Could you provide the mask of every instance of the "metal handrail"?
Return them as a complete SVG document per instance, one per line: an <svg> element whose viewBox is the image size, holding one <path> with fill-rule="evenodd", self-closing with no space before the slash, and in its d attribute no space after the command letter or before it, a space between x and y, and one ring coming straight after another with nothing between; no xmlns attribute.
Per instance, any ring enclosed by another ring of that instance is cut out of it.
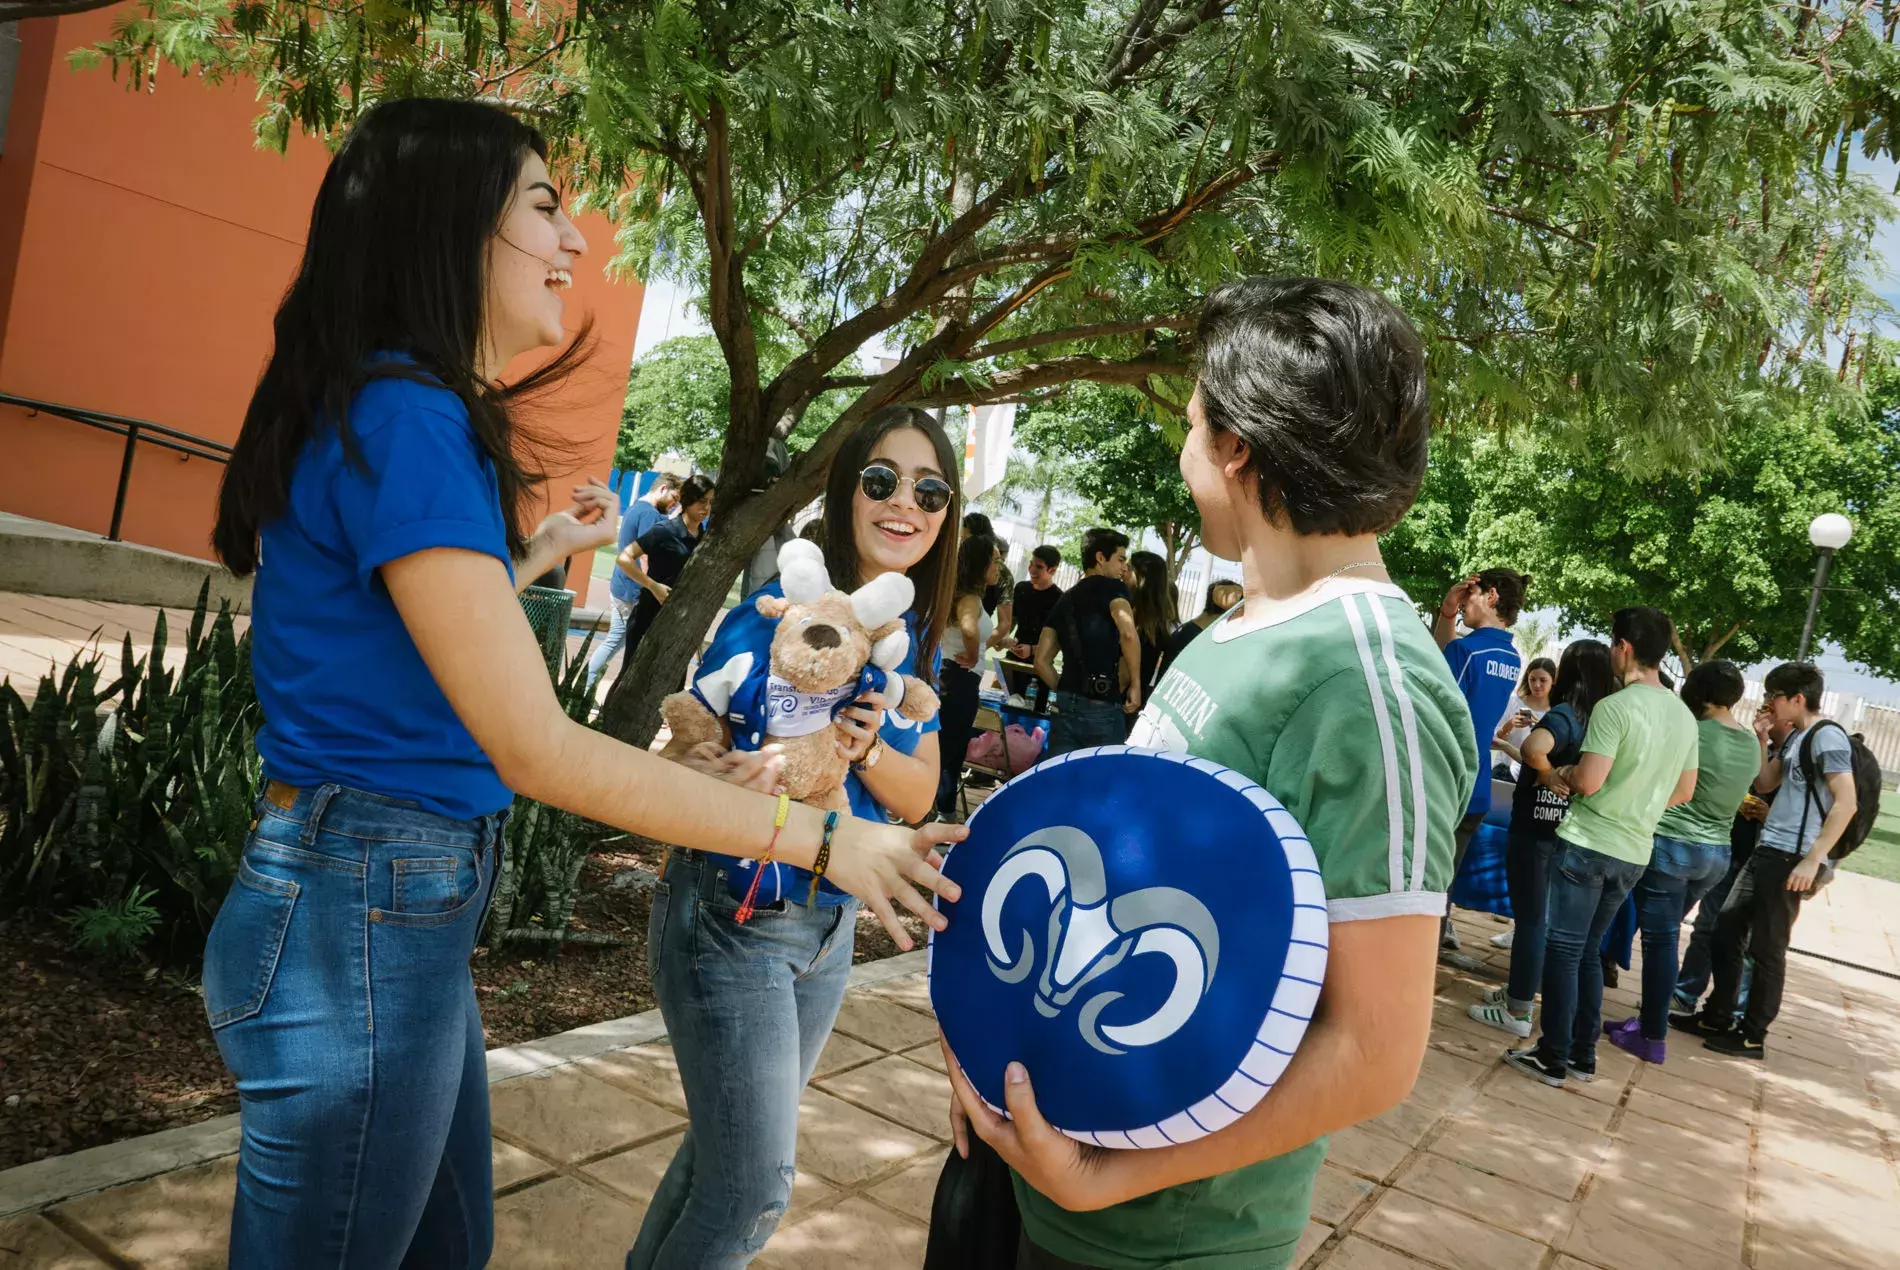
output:
<svg viewBox="0 0 1900 1270"><path fill-rule="evenodd" d="M141 443L227 465L232 453L231 447L200 436L144 420L8 394L0 392L0 405L17 407L33 414L60 418L126 437L108 535L110 541L120 541L124 509L137 445Z"/></svg>

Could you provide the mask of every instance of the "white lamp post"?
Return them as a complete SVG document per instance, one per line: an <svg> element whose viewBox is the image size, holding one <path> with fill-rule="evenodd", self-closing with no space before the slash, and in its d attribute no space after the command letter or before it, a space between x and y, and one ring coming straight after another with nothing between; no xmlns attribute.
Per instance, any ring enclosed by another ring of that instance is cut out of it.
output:
<svg viewBox="0 0 1900 1270"><path fill-rule="evenodd" d="M1810 524L1809 533L1810 540L1819 552L1817 566L1796 660L1807 661L1820 598L1827 576L1831 559L1834 552L1847 544L1853 533L1853 524L1846 516L1836 513L1825 513L1815 518Z"/></svg>

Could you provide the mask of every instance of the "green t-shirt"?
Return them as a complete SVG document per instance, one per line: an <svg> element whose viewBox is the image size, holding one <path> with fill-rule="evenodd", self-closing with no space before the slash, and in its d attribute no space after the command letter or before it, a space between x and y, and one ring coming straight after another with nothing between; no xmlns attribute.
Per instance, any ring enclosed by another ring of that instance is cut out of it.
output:
<svg viewBox="0 0 1900 1270"><path fill-rule="evenodd" d="M1135 746L1191 753L1235 769L1271 792L1299 820L1315 850L1334 922L1444 912L1452 869L1453 835L1475 780L1472 725L1463 696L1404 592L1389 584L1341 579L1263 613L1225 616L1183 651L1151 696L1129 740ZM1284 1155L1094 1212L1065 1211L1016 1179L1017 1196L1028 1238L1055 1256L1108 1270L1275 1270L1288 1264L1309 1218L1313 1184L1327 1149L1323 1138Z"/></svg>
<svg viewBox="0 0 1900 1270"><path fill-rule="evenodd" d="M1589 718L1582 753L1611 757L1613 767L1596 794L1574 796L1557 834L1563 841L1629 863L1647 865L1653 851L1653 836L1681 773L1698 767L1698 724L1689 710L1671 691L1644 684L1634 684L1615 692L1597 705Z"/></svg>
<svg viewBox="0 0 1900 1270"><path fill-rule="evenodd" d="M1699 752L1695 793L1690 802L1665 810L1654 832L1688 843L1729 846L1732 823L1761 766L1760 744L1752 731L1714 720L1701 720L1697 725Z"/></svg>

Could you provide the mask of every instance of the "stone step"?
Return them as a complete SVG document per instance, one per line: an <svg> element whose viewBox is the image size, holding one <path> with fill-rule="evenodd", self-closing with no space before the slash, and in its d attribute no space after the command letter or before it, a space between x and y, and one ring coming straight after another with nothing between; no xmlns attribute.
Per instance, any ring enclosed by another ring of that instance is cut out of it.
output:
<svg viewBox="0 0 1900 1270"><path fill-rule="evenodd" d="M0 512L0 589L65 598L171 608L192 609L207 578L211 580L213 609L220 600L229 600L238 612L249 612L252 583L236 577L217 563L138 544L110 541L98 534Z"/></svg>

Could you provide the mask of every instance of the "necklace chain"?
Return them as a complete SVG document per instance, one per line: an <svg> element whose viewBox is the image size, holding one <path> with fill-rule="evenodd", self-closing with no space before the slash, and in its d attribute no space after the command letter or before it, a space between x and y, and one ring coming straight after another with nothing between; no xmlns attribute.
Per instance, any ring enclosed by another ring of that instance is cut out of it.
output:
<svg viewBox="0 0 1900 1270"><path fill-rule="evenodd" d="M1346 572L1357 569L1366 568L1384 568L1384 563L1380 560L1354 562L1344 565L1318 580L1316 585L1340 576Z"/></svg>

